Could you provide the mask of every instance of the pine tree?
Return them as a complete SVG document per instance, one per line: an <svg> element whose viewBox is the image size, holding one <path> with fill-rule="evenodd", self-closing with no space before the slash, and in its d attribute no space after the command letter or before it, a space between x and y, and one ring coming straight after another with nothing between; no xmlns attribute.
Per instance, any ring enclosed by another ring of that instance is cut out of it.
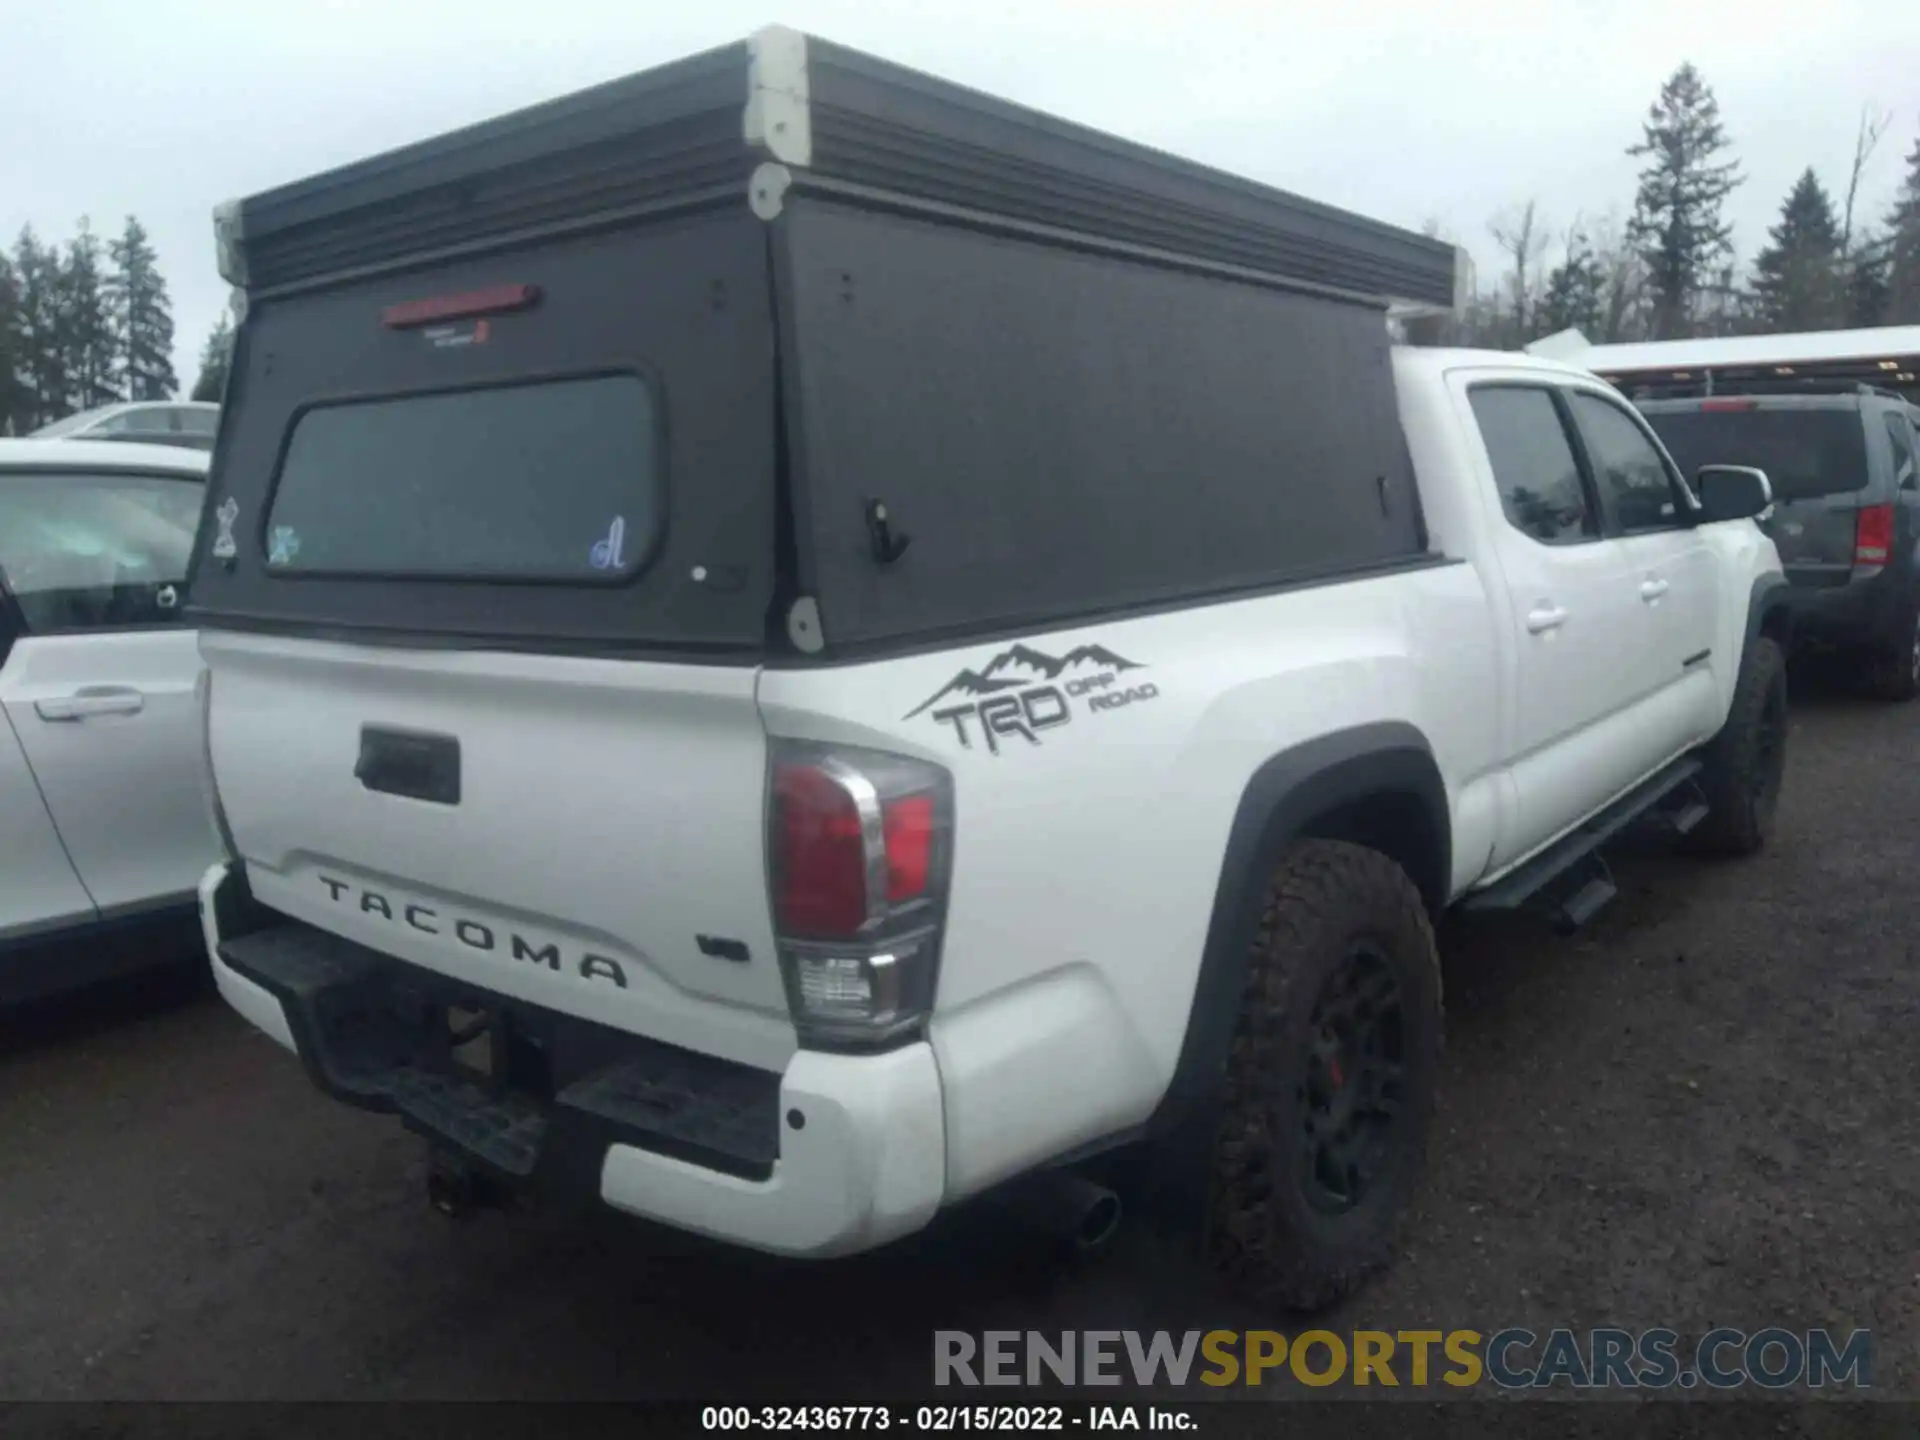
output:
<svg viewBox="0 0 1920 1440"><path fill-rule="evenodd" d="M1850 327L1872 327L1888 323L1891 248L1890 237L1870 234L1858 237L1841 273L1843 324Z"/></svg>
<svg viewBox="0 0 1920 1440"><path fill-rule="evenodd" d="M59 340L71 386L72 407L77 410L90 409L120 399L120 359L107 295L103 286L100 244L84 218L60 265L58 285Z"/></svg>
<svg viewBox="0 0 1920 1440"><path fill-rule="evenodd" d="M0 436L23 434L28 427L30 393L27 389L22 372L24 335L19 286L12 263L5 254L0 253Z"/></svg>
<svg viewBox="0 0 1920 1440"><path fill-rule="evenodd" d="M1538 315L1537 327L1542 333L1551 334L1570 328L1578 328L1591 339L1597 335L1603 315L1607 277L1584 229L1577 224L1568 233L1564 261L1550 272Z"/></svg>
<svg viewBox="0 0 1920 1440"><path fill-rule="evenodd" d="M190 396L193 401L222 402L232 356L235 332L227 311L223 310L203 346L199 363L199 373Z"/></svg>
<svg viewBox="0 0 1920 1440"><path fill-rule="evenodd" d="M104 285L114 332L122 394L129 400L155 400L169 398L178 387L172 364L174 328L169 297L150 238L135 217L128 216L122 235L108 246L112 269Z"/></svg>
<svg viewBox="0 0 1920 1440"><path fill-rule="evenodd" d="M1886 256L1887 278L1886 324L1920 324L1920 139L1916 139L1914 148L1907 161L1908 169L1892 211L1887 218Z"/></svg>
<svg viewBox="0 0 1920 1440"><path fill-rule="evenodd" d="M19 373L25 392L21 430L28 431L72 412L74 408L66 351L61 342L61 266L57 249L40 242L29 226L22 231L16 245L12 272L18 295Z"/></svg>
<svg viewBox="0 0 1920 1440"><path fill-rule="evenodd" d="M1753 290L1756 314L1764 330L1775 332L1832 328L1842 314L1842 285L1839 273L1840 227L1831 199L1811 168L1803 173L1782 205L1780 220L1769 230L1770 244L1756 257Z"/></svg>
<svg viewBox="0 0 1920 1440"><path fill-rule="evenodd" d="M1700 73L1689 63L1683 63L1664 84L1643 125L1643 139L1626 153L1649 160L1640 175L1635 208L1627 233L1646 271L1652 303L1654 339L1677 338L1689 332L1695 302L1715 263L1732 254L1731 225L1722 219L1722 203L1741 180L1737 162L1716 159L1728 146L1715 98Z"/></svg>

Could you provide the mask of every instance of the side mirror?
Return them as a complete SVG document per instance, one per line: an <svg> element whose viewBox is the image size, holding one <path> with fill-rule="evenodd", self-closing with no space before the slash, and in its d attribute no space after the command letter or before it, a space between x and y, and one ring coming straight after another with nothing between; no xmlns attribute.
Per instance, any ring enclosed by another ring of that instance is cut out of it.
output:
<svg viewBox="0 0 1920 1440"><path fill-rule="evenodd" d="M1764 471L1750 467L1730 465L1707 465L1696 471L1696 490L1700 501L1702 522L1710 522L1759 517L1773 504L1771 485Z"/></svg>

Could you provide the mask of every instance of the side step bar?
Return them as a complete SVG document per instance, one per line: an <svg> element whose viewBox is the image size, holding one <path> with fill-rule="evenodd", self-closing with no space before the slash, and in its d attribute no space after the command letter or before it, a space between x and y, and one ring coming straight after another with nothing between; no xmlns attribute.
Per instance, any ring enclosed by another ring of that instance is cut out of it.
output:
<svg viewBox="0 0 1920 1440"><path fill-rule="evenodd" d="M1601 873L1590 878L1558 906L1552 917L1558 928L1570 932L1583 926L1618 895L1617 889L1609 877Z"/></svg>
<svg viewBox="0 0 1920 1440"><path fill-rule="evenodd" d="M1543 909L1561 929L1575 929L1587 922L1618 893L1597 852L1635 821L1655 818L1672 834L1687 834L1709 814L1695 783L1702 767L1699 759L1688 757L1674 762L1504 877L1467 898L1460 907L1470 913Z"/></svg>

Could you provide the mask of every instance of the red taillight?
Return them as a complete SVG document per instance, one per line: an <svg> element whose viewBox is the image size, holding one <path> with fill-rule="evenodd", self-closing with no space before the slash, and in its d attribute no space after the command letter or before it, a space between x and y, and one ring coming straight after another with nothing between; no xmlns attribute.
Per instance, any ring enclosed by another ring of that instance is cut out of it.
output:
<svg viewBox="0 0 1920 1440"><path fill-rule="evenodd" d="M1756 408L1756 402L1744 399L1708 399L1702 401L1699 408L1703 411L1710 412L1742 411Z"/></svg>
<svg viewBox="0 0 1920 1440"><path fill-rule="evenodd" d="M774 776L775 910L779 932L790 938L851 939L892 907L926 897L932 880L938 817L931 793L884 798L871 779L841 762L818 763L780 762ZM862 806L878 821L871 833ZM884 895L869 894L883 884Z"/></svg>
<svg viewBox="0 0 1920 1440"><path fill-rule="evenodd" d="M811 938L844 938L856 934L868 917L866 844L859 807L851 791L821 768L805 764L780 764L773 779L776 925L784 935Z"/></svg>
<svg viewBox="0 0 1920 1440"><path fill-rule="evenodd" d="M1891 552L1894 540L1894 506L1888 504L1863 507L1858 510L1856 522L1856 544L1854 562L1860 565L1885 565Z"/></svg>
<svg viewBox="0 0 1920 1440"><path fill-rule="evenodd" d="M777 739L773 741L768 851L777 955L797 1032L804 1046L877 1045L914 1032L933 1007L953 852L953 788L949 772L924 760L868 749Z"/></svg>
<svg viewBox="0 0 1920 1440"><path fill-rule="evenodd" d="M887 863L887 899L891 905L922 897L927 891L932 862L935 827L934 797L919 794L890 802L883 806L883 830Z"/></svg>
<svg viewBox="0 0 1920 1440"><path fill-rule="evenodd" d="M382 310L382 323L388 328L401 329L458 319L503 313L528 307L538 300L541 292L536 285L518 284L492 287L463 293L399 303Z"/></svg>

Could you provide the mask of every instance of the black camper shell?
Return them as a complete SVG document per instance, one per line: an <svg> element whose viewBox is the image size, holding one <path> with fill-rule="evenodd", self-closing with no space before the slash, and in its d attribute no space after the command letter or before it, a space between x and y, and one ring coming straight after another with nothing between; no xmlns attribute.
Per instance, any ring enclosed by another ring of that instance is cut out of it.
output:
<svg viewBox="0 0 1920 1440"><path fill-rule="evenodd" d="M1458 273L1452 247L1027 110L777 27L737 44L223 206L215 219L222 271L246 298L190 597L200 624L370 639L731 661L839 659L1343 577L1429 560L1391 386L1387 306L1451 307Z"/></svg>

